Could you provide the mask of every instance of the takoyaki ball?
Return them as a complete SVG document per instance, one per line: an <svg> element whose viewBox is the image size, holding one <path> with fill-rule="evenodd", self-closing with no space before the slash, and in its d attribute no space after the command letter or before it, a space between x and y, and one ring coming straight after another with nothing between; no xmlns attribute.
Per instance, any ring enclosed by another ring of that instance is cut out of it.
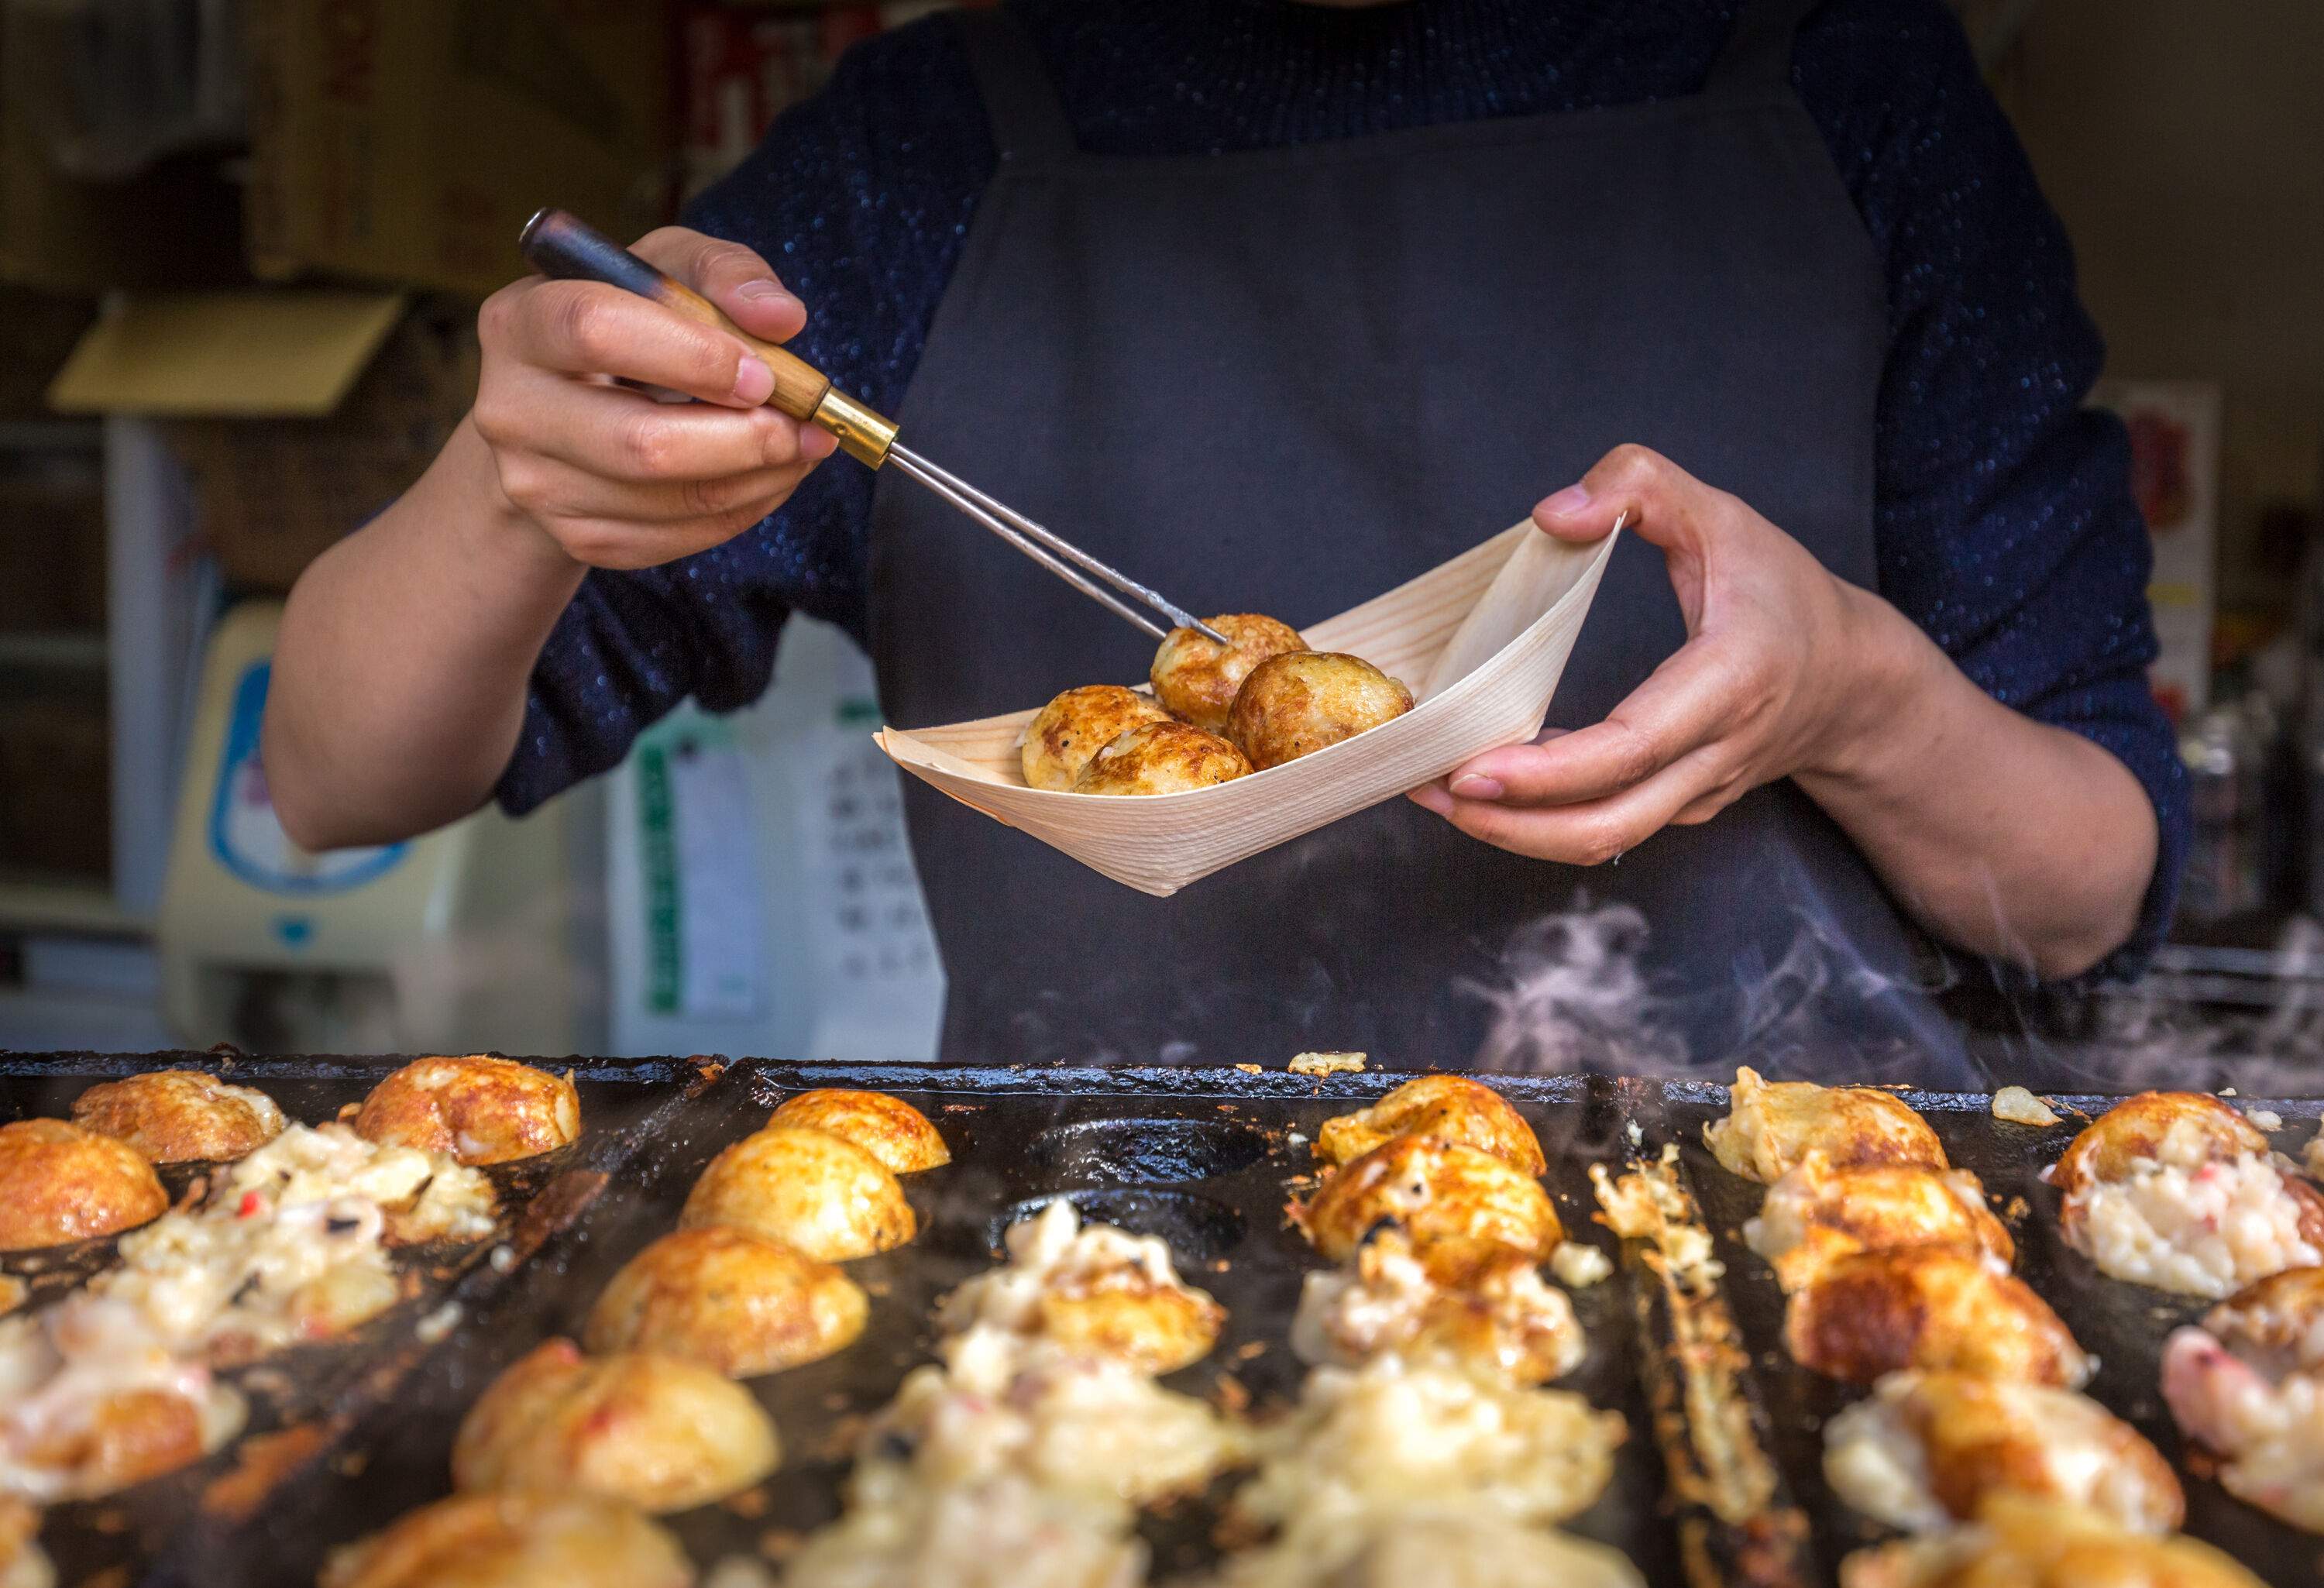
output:
<svg viewBox="0 0 2324 1588"><path fill-rule="evenodd" d="M2223 1298L2252 1281L2283 1269L2324 1262L2324 1196L2314 1184L2281 1168L2264 1134L2230 1106L2205 1094L2149 1093L2119 1104L2081 1132L2052 1171L2052 1181L2064 1194L2059 1217L2064 1238L2107 1276L2185 1294Z"/></svg>
<svg viewBox="0 0 2324 1588"><path fill-rule="evenodd" d="M1784 1329L1794 1359L1814 1371L1864 1384L1904 1369L1960 1371L2000 1380L2073 1389L2087 1381L2094 1366L2053 1310L2020 1279L1998 1269L1983 1254L1948 1246L1864 1252L1833 1263L1812 1283L1790 1297Z"/></svg>
<svg viewBox="0 0 2324 1588"><path fill-rule="evenodd" d="M227 1084L205 1071L171 1070L135 1075L90 1087L75 1099L72 1121L86 1129L124 1141L155 1164L238 1160L273 1139L288 1122L281 1108L262 1091Z"/></svg>
<svg viewBox="0 0 2324 1588"><path fill-rule="evenodd" d="M944 1353L957 1365L968 1336L990 1336L1057 1347L1074 1358L1120 1362L1148 1374L1169 1373L1200 1360L1213 1347L1226 1312L1210 1295L1181 1279L1166 1242L1101 1223L1082 1223L1071 1200L1059 1196L1033 1216L1012 1223L1004 1235L1009 1261L965 1281L940 1301L936 1320L939 1331L949 1337Z"/></svg>
<svg viewBox="0 0 2324 1588"><path fill-rule="evenodd" d="M726 1225L749 1230L784 1242L807 1257L830 1263L904 1245L917 1234L917 1220L894 1176L872 1155L848 1140L822 1130L772 1124L724 1149L698 1177L681 1213L681 1228Z"/></svg>
<svg viewBox="0 0 2324 1588"><path fill-rule="evenodd" d="M657 1240L628 1262L602 1292L586 1322L583 1342L593 1353L639 1350L691 1362L739 1380L770 1373L831 1355L856 1340L865 1325L869 1306L864 1292L838 1268L805 1257L782 1242L746 1230L714 1226L676 1231Z"/></svg>
<svg viewBox="0 0 2324 1588"><path fill-rule="evenodd" d="M1313 1151L1317 1161L1329 1165L1345 1164L1397 1136L1424 1136L1479 1148L1531 1176L1545 1172L1546 1160L1534 1131L1499 1093L1474 1080L1456 1076L1432 1074L1398 1085L1370 1108L1325 1121L1318 1131Z"/></svg>
<svg viewBox="0 0 2324 1588"><path fill-rule="evenodd" d="M1731 1092L1729 1114L1703 1127L1705 1143L1724 1168L1743 1177L1771 1185L1798 1165L1811 1149L1821 1150L1835 1168L1879 1164L1904 1165L1941 1171L1950 1168L1940 1141L1924 1119L1894 1094L1870 1088L1829 1087L1811 1083L1768 1083L1748 1066L1740 1068Z"/></svg>
<svg viewBox="0 0 2324 1588"><path fill-rule="evenodd" d="M1136 726L1171 720L1169 712L1151 697L1121 686L1101 685L1070 688L1050 700L1028 724L1020 752L1021 772L1028 788L1054 790L1070 790L1084 766L1098 751Z"/></svg>
<svg viewBox="0 0 2324 1588"><path fill-rule="evenodd" d="M2162 1361L2162 1391L2181 1431L2218 1456L2217 1479L2237 1499L2309 1531L2324 1533L2324 1267L2292 1269L2259 1280L2209 1310L2201 1327L2181 1327L2168 1337Z"/></svg>
<svg viewBox="0 0 2324 1588"><path fill-rule="evenodd" d="M538 1156L572 1143L580 1132L579 1104L572 1079L512 1060L484 1056L423 1057L393 1072L374 1086L354 1121L357 1133L376 1143L409 1147L451 1157L466 1166L487 1166Z"/></svg>
<svg viewBox="0 0 2324 1588"><path fill-rule="evenodd" d="M41 1318L15 1318L0 1329L0 1464L11 1491L46 1502L100 1498L192 1464L223 1446L243 1429L248 1410L244 1399L198 1362L175 1356L156 1343L149 1328L127 1309L73 1306L52 1334Z"/></svg>
<svg viewBox="0 0 2324 1588"><path fill-rule="evenodd" d="M1906 1371L1880 1380L1871 1397L1840 1411L1826 1426L1825 1474L1842 1501L1884 1523L1921 1533L1974 1519L1988 1498L2000 1491L2090 1508L2123 1527L2151 1534L2172 1531L2184 1517L2184 1495L2167 1461L2137 1431L2091 1399L2072 1391L1957 1373Z"/></svg>
<svg viewBox="0 0 2324 1588"><path fill-rule="evenodd" d="M1226 734L1259 771L1300 758L1378 726L1412 710L1415 697L1406 686L1360 658L1338 652L1295 651L1269 659L1253 669L1234 699Z"/></svg>
<svg viewBox="0 0 2324 1588"><path fill-rule="evenodd" d="M1296 1353L1309 1363L1353 1366L1391 1352L1412 1361L1441 1356L1501 1373L1518 1384L1536 1385L1572 1371L1586 1354L1586 1340L1565 1292L1544 1281L1534 1256L1494 1242L1440 1241L1423 1261L1401 1231L1389 1226L1372 1234L1352 1261L1307 1274L1291 1333Z"/></svg>
<svg viewBox="0 0 2324 1588"><path fill-rule="evenodd" d="M1163 722L1135 727L1100 750L1084 767L1070 791L1084 795L1133 796L1168 794L1210 787L1250 774L1252 767L1242 752L1226 740L1183 723Z"/></svg>
<svg viewBox="0 0 2324 1588"><path fill-rule="evenodd" d="M2127 1530L2089 1510L2006 1495L1988 1501L1975 1525L1855 1552L1842 1561L1840 1588L2265 1588L2261 1580L2213 1546L2182 1535L2158 1537Z"/></svg>
<svg viewBox="0 0 2324 1588"><path fill-rule="evenodd" d="M54 1566L38 1542L42 1515L21 1500L0 1496L0 1588L54 1588Z"/></svg>
<svg viewBox="0 0 2324 1588"><path fill-rule="evenodd" d="M2254 1282L2208 1311L2202 1325L2229 1348L2261 1371L2278 1375L2296 1371L2324 1375L2324 1267L2308 1266L2283 1270Z"/></svg>
<svg viewBox="0 0 2324 1588"><path fill-rule="evenodd" d="M1306 642L1293 628L1258 614L1216 615L1205 621L1231 642L1224 648L1191 628L1176 628L1165 638L1151 664L1148 679L1160 704L1182 720L1213 734L1225 734L1231 709L1248 675L1261 663L1277 655L1305 651Z"/></svg>
<svg viewBox="0 0 2324 1588"><path fill-rule="evenodd" d="M1837 1260L1862 1251L1925 1245L1952 1245L1987 1253L2006 1267L2015 1259L2014 1241L1987 1206L1978 1179L1966 1170L1938 1171L1886 1164L1833 1168L1821 1151L1811 1150L1803 1161L1770 1187L1759 1214L1742 1227L1746 1243L1771 1264L1786 1293L1802 1288Z"/></svg>
<svg viewBox="0 0 2324 1588"><path fill-rule="evenodd" d="M1609 1546L1519 1521L1481 1502L1456 1499L1422 1506L1393 1505L1370 1515L1299 1519L1263 1547L1234 1552L1222 1561L1215 1577L1198 1580L1204 1588L1645 1588L1645 1580L1625 1555Z"/></svg>
<svg viewBox="0 0 2324 1588"><path fill-rule="evenodd" d="M774 1111L770 1124L818 1129L843 1138L870 1153L892 1173L902 1176L949 1164L950 1150L934 1125L914 1106L894 1096L870 1090L828 1088L807 1091L788 1098Z"/></svg>
<svg viewBox="0 0 2324 1588"><path fill-rule="evenodd" d="M2202 1093L2146 1092L2124 1100L2079 1132L2048 1177L2060 1193L2070 1196L2095 1182L2120 1181L2146 1162L2165 1161L2190 1167L2204 1161L2222 1161L2271 1151L2270 1140L2243 1114L2220 1098Z"/></svg>
<svg viewBox="0 0 2324 1588"><path fill-rule="evenodd" d="M706 1367L640 1352L587 1358L570 1339L550 1338L507 1368L475 1401L457 1431L452 1454L453 1484L463 1491L512 1490L558 1493L580 1492L619 1500L654 1514L688 1510L749 1489L775 1470L780 1455L774 1425L748 1391Z"/></svg>
<svg viewBox="0 0 2324 1588"><path fill-rule="evenodd" d="M692 1588L694 1568L679 1544L666 1529L630 1506L591 1495L504 1491L456 1495L406 1514L379 1532L333 1552L318 1580L318 1588Z"/></svg>
<svg viewBox="0 0 2324 1588"><path fill-rule="evenodd" d="M1545 1261L1564 1235L1555 1208L1536 1179L1480 1149L1423 1136L1395 1137L1332 1174L1305 1205L1294 1205L1293 1215L1321 1255L1334 1262L1356 1253L1369 1233L1385 1220L1401 1227L1425 1262L1431 1248L1452 1240L1499 1243Z"/></svg>
<svg viewBox="0 0 2324 1588"><path fill-rule="evenodd" d="M149 1223L167 1209L170 1201L150 1161L128 1144L63 1121L33 1118L0 1125L0 1251L23 1251L112 1234Z"/></svg>

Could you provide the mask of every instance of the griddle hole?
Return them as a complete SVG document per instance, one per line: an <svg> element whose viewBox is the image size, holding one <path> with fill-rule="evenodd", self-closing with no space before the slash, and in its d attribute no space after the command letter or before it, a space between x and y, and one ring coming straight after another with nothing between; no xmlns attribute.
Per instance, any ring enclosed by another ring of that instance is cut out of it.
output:
<svg viewBox="0 0 2324 1588"><path fill-rule="evenodd" d="M1268 1134L1253 1125L1226 1121L1171 1118L1093 1120L1051 1127L1035 1136L1027 1156L1031 1172L1043 1181L1076 1180L1132 1186L1190 1181L1234 1173L1260 1161L1271 1149Z"/></svg>
<svg viewBox="0 0 2324 1588"><path fill-rule="evenodd" d="M1230 1206L1191 1193L1126 1187L1078 1189L1051 1196L1033 1197L1016 1203L991 1220L986 1229L987 1248L996 1258L1005 1252L1004 1233L1011 1223L1034 1215L1061 1196L1074 1205L1084 1221L1113 1224L1136 1234L1159 1237L1167 1244L1181 1269L1192 1269L1225 1257L1240 1241L1245 1224L1241 1214Z"/></svg>

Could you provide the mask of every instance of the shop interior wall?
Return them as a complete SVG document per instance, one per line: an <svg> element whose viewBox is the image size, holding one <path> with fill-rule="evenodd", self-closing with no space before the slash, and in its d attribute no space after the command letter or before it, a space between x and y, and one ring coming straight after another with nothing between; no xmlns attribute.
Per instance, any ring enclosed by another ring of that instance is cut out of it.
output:
<svg viewBox="0 0 2324 1588"><path fill-rule="evenodd" d="M2218 380L2225 389L2219 595L2226 609L2281 610L2291 593L2281 547L2262 545L2262 519L2293 503L2315 517L2324 488L2324 5L2313 0L2043 0L1998 67L1996 86L2077 246L2083 295L2108 342L2111 376Z"/></svg>

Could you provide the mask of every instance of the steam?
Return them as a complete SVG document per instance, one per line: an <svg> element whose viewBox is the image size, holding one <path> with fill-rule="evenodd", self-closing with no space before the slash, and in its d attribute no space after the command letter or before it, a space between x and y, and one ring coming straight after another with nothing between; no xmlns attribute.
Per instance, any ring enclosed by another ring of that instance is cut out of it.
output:
<svg viewBox="0 0 2324 1588"><path fill-rule="evenodd" d="M1812 898L1794 892L1789 941L1775 960L1747 953L1721 985L1696 985L1648 969L1652 928L1643 913L1628 904L1599 905L1580 892L1571 908L1532 921L1511 935L1493 979L1463 981L1457 991L1488 1006L1487 1032L1473 1062L1486 1071L1549 1074L1586 1071L1665 1078L1726 1079L1744 1061L1778 1076L1981 1088L1985 1078L1968 1066L1959 1034L1929 1000L1950 983L1944 973L1923 981L1874 968L1850 946Z"/></svg>
<svg viewBox="0 0 2324 1588"><path fill-rule="evenodd" d="M1493 983L1464 979L1457 991L1489 1005L1490 1022L1474 1063L1490 1073L1566 1073L1585 1070L1633 1075L1674 1075L1688 1068L1687 1046L1676 1029L1664 1024L1664 1002L1648 987L1641 960L1650 935L1645 915L1628 904L1593 908L1583 892L1571 909L1542 918L1517 930L1501 956L1501 977Z"/></svg>
<svg viewBox="0 0 2324 1588"><path fill-rule="evenodd" d="M2213 1091L2230 1085L2246 1097L2313 1095L2324 1068L2324 926L2301 916L2287 925L2273 951L2240 974L2165 968L2141 983L2080 992L2015 994L1994 1006L1999 1020L1963 1039L1963 1022L1936 1001L1951 987L1948 973L1903 976L1867 964L1810 896L1792 895L1790 935L1780 956L1738 964L1723 986L1702 987L1655 968L1653 926L1638 909L1576 894L1570 907L1525 924L1505 944L1495 974L1459 983L1458 992L1486 1006L1486 1032L1472 1062L1487 1072L1554 1074L1589 1071L1662 1078L1728 1080L1739 1062L1776 1076L1983 1091L2011 1082L2050 1093L2126 1094L2151 1088Z"/></svg>

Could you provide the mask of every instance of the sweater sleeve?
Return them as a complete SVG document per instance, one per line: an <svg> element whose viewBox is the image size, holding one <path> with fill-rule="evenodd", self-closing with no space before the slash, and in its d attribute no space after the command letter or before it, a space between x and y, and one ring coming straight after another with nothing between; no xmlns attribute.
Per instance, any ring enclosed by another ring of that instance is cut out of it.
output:
<svg viewBox="0 0 2324 1588"><path fill-rule="evenodd" d="M1890 346L1877 409L1876 528L1881 593L1925 630L1968 675L2001 703L2088 738L2117 757L2146 790L2159 820L2159 854L2136 928L2100 974L2134 974L2166 931L2190 831L2186 780L2173 731L2146 683L2157 646L2145 594L2152 549L2130 488L2126 435L2116 417L2084 405L2104 358L2101 340L2076 295L2071 248L2002 111L1982 83L1960 28L1936 0L1831 0L1803 23L1794 56L1794 85L1821 127L1886 266Z"/></svg>
<svg viewBox="0 0 2324 1588"><path fill-rule="evenodd" d="M782 114L753 155L689 206L683 224L755 248L808 306L808 326L790 346L845 389L883 411L896 411L963 243L970 216L995 161L973 76L941 18L880 36L849 51L822 93ZM521 736L495 790L504 810L521 815L572 784L619 764L639 734L689 697L712 712L733 711L757 699L770 684L782 624L794 610L829 621L864 642L872 472L836 456L815 468L780 510L724 545L659 567L632 571L593 570L555 627L532 671Z"/></svg>

